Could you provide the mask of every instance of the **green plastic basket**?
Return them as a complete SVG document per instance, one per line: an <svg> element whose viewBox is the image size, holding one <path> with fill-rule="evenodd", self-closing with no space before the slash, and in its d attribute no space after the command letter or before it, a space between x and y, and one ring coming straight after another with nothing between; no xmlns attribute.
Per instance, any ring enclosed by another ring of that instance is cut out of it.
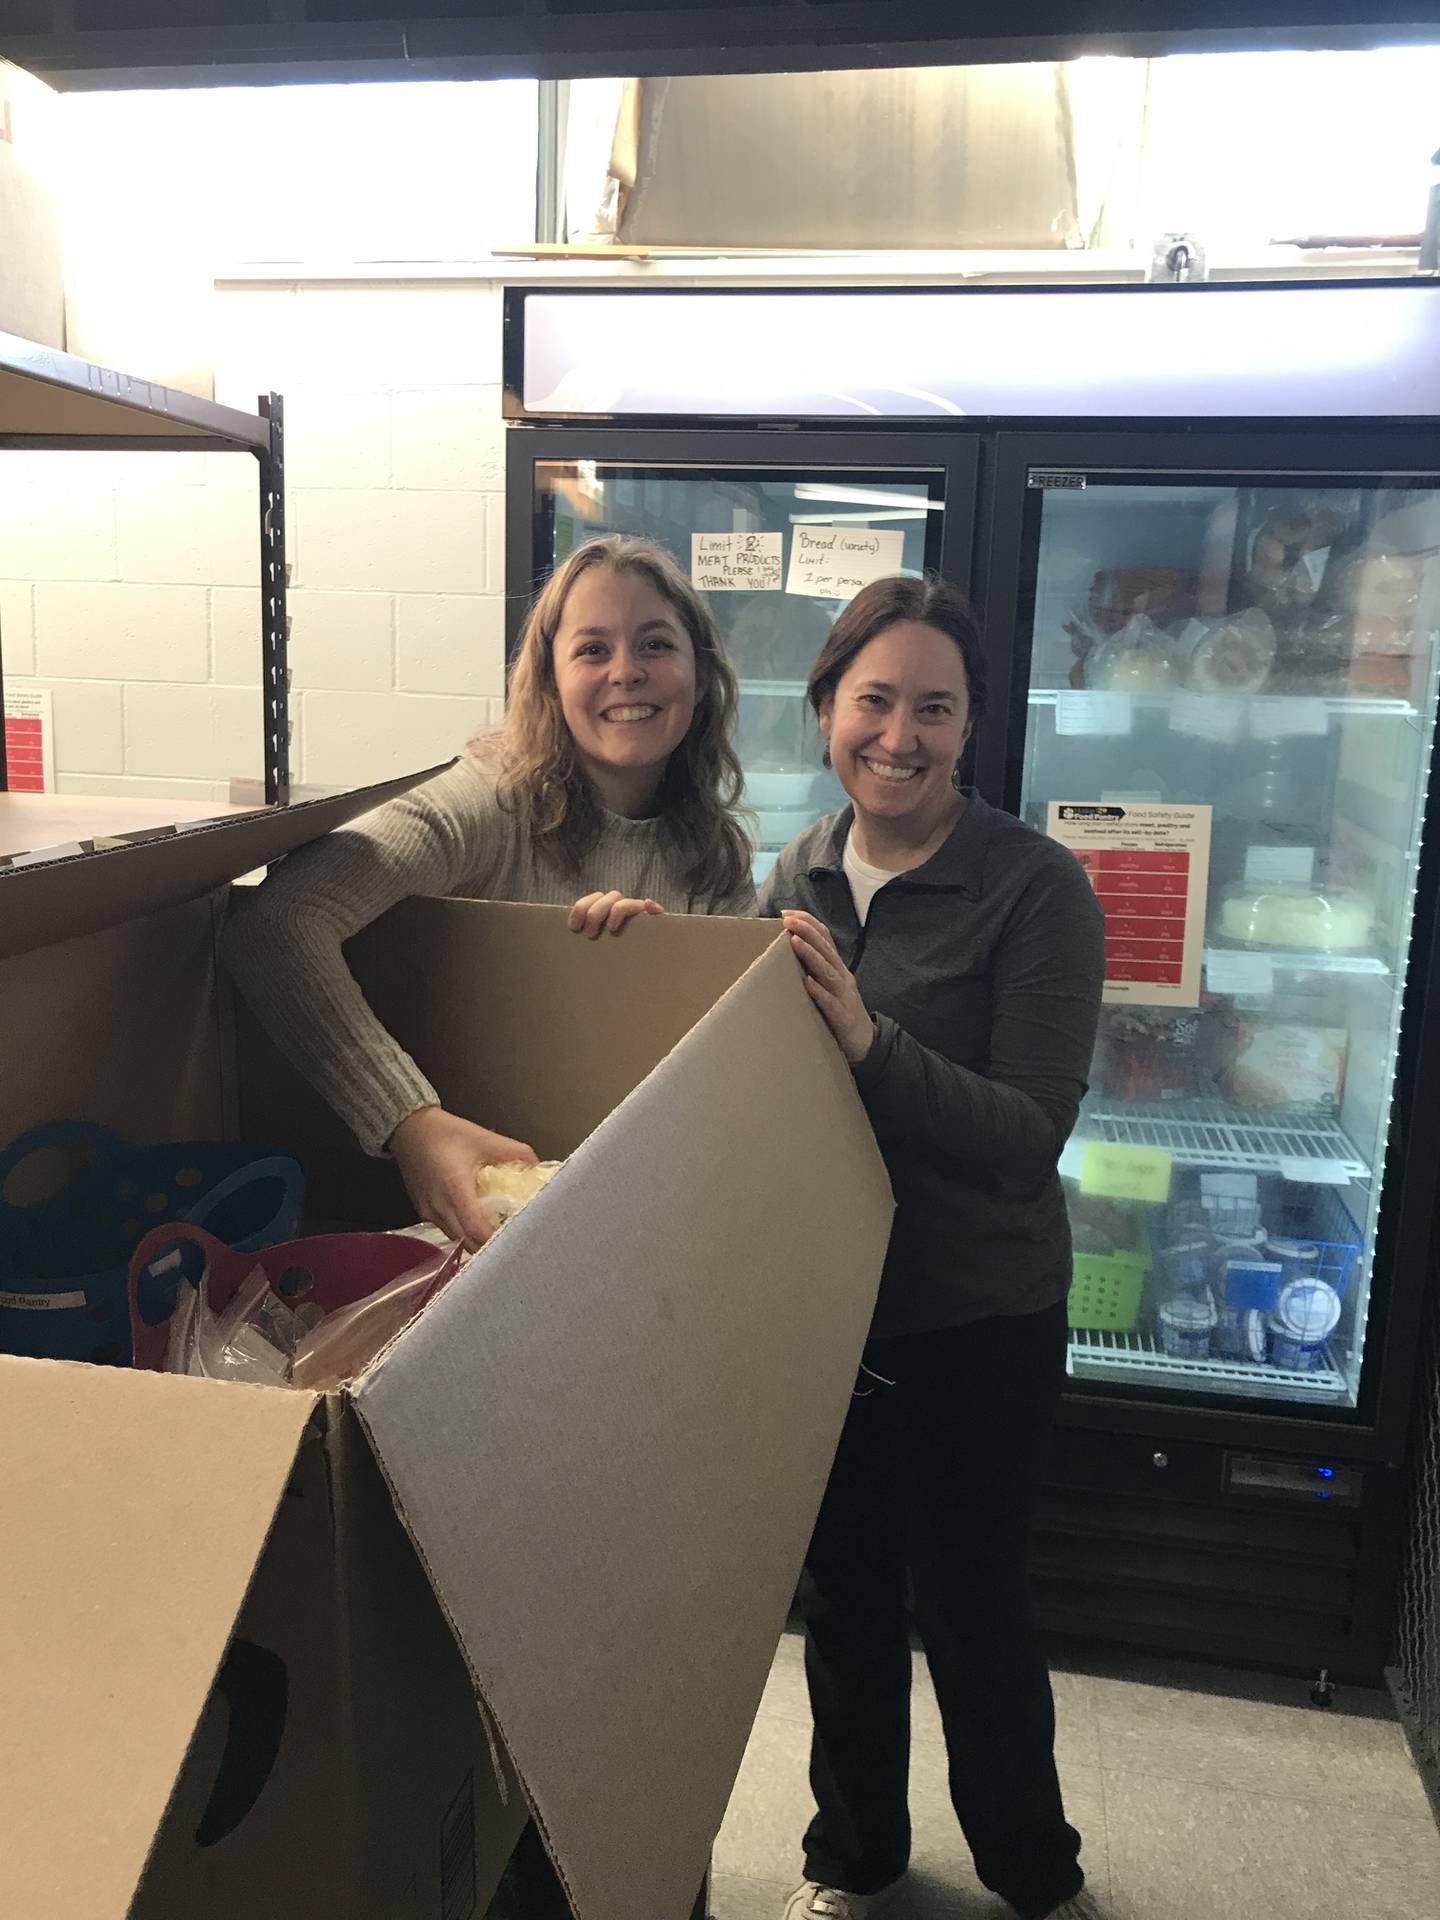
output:
<svg viewBox="0 0 1440 1920"><path fill-rule="evenodd" d="M1072 1283L1068 1301L1068 1319L1071 1329L1129 1332L1137 1325L1145 1285L1151 1266L1149 1242L1141 1217L1136 1213L1136 1240L1133 1248L1106 1255L1078 1252L1073 1257Z"/></svg>

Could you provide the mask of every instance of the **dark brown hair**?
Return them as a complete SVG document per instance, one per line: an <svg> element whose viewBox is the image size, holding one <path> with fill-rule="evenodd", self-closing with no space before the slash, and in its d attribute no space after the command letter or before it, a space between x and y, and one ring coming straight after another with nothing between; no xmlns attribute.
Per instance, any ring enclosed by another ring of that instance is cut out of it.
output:
<svg viewBox="0 0 1440 1920"><path fill-rule="evenodd" d="M987 675L977 617L967 598L937 574L920 576L891 576L874 581L858 592L838 617L810 672L807 685L808 698L818 716L825 701L832 697L847 668L868 643L901 621L924 623L951 638L959 649L965 673L972 725L980 720L987 703Z"/></svg>
<svg viewBox="0 0 1440 1920"><path fill-rule="evenodd" d="M739 893L750 873L750 850L736 816L743 776L731 741L739 695L710 610L672 556L652 540L612 534L581 544L554 572L537 597L528 616L510 678L504 725L498 743L498 793L502 806L523 816L536 841L562 866L574 871L597 841L603 820L563 717L554 669L554 644L568 596L578 577L595 567L640 574L671 604L691 641L695 657L696 703L691 727L668 761L655 801L664 836L682 859L685 884L693 900L716 905Z"/></svg>

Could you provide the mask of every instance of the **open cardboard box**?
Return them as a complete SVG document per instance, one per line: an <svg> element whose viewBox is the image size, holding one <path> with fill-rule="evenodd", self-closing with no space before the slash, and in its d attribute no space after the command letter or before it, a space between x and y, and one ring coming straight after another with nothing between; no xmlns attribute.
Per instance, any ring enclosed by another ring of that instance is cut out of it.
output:
<svg viewBox="0 0 1440 1920"><path fill-rule="evenodd" d="M0 1357L0 1915L21 1920L478 1920L530 1804L582 1920L684 1920L703 1875L782 1625L855 1375L889 1231L890 1188L852 1085L775 923L661 918L594 945L570 935L560 910L421 899L398 908L351 947L366 993L452 1105L566 1159L563 1170L349 1389L330 1395ZM375 791L0 873L0 1138L59 1115L103 1121L146 1141L238 1134L299 1151L323 1215L401 1225L405 1204L223 992L213 957L225 881L374 803Z"/></svg>

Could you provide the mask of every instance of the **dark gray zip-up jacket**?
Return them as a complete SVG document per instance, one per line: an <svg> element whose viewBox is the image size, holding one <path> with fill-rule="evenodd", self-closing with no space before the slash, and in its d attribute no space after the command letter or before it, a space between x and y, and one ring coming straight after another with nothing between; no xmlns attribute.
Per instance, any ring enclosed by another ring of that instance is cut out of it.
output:
<svg viewBox="0 0 1440 1920"><path fill-rule="evenodd" d="M891 1176L898 1208L872 1330L878 1336L930 1331L991 1316L1035 1313L1065 1298L1070 1281L1072 1246L1057 1164L1086 1089L1104 976L1104 919L1088 879L1071 853L971 792L955 830L923 866L895 877L875 894L862 929L841 861L854 809L824 818L786 847L760 892L760 913L806 910L827 925L875 1021L875 1044L853 1072Z"/></svg>

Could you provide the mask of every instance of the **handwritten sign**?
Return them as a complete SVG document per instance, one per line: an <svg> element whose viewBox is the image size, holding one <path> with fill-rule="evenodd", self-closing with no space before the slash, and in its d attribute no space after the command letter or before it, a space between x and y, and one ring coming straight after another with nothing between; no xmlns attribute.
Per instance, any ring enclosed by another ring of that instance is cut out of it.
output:
<svg viewBox="0 0 1440 1920"><path fill-rule="evenodd" d="M877 530L846 526L795 526L792 533L790 562L786 588L789 593L847 600L868 583L900 571L903 558L903 532L899 530Z"/></svg>
<svg viewBox="0 0 1440 1920"><path fill-rule="evenodd" d="M1173 1167L1172 1155L1164 1149L1088 1141L1084 1145L1079 1184L1082 1193L1097 1197L1159 1205L1169 1199Z"/></svg>
<svg viewBox="0 0 1440 1920"><path fill-rule="evenodd" d="M691 577L695 586L702 591L781 591L783 566L783 534L775 532L692 533Z"/></svg>

